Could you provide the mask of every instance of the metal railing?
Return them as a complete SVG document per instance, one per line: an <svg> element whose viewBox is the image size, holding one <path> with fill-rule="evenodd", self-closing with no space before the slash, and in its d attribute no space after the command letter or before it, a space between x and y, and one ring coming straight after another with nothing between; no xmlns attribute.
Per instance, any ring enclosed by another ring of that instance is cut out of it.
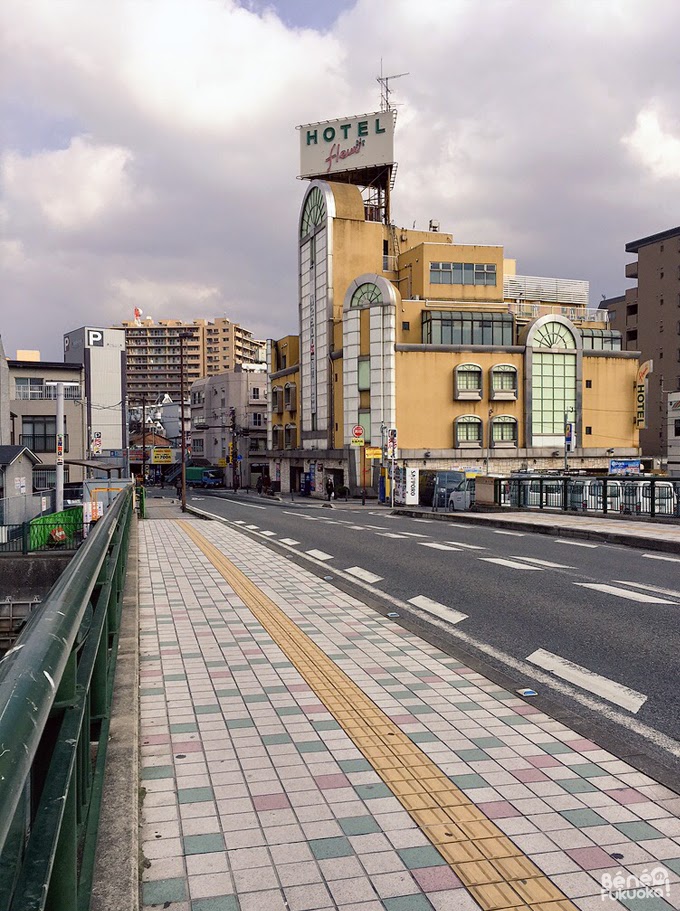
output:
<svg viewBox="0 0 680 911"><path fill-rule="evenodd" d="M45 489L33 493L19 494L10 497L0 498L0 540L2 536L1 526L6 525L14 525L29 521L35 517L54 512L56 499L54 489Z"/></svg>
<svg viewBox="0 0 680 911"><path fill-rule="evenodd" d="M496 505L525 509L560 509L564 511L639 516L647 516L651 518L680 518L680 481L658 477L623 478L615 476L600 477L572 476L564 477L543 476L539 477L516 477L496 479Z"/></svg>
<svg viewBox="0 0 680 911"><path fill-rule="evenodd" d="M14 396L15 400L56 400L57 396L57 381L51 383L35 384L28 385L15 383ZM64 382L64 398L67 400L79 400L83 398L80 385L78 383Z"/></svg>
<svg viewBox="0 0 680 911"><path fill-rule="evenodd" d="M0 908L14 911L86 911L89 905L122 603L125 570L132 513L132 489L122 490L37 610L33 612L15 645L0 662Z"/></svg>

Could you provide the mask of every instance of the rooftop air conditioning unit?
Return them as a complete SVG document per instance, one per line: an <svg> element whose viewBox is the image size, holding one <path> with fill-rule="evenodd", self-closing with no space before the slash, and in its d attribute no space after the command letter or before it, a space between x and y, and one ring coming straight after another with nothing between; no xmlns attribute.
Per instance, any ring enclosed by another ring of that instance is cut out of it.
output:
<svg viewBox="0 0 680 911"><path fill-rule="evenodd" d="M440 222L436 220L431 219L429 223L429 231L432 232L438 232L440 227Z"/></svg>

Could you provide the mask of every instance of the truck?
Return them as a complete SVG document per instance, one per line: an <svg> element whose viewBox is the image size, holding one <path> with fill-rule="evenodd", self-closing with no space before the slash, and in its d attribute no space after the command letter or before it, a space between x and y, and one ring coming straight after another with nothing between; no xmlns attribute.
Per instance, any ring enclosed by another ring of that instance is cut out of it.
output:
<svg viewBox="0 0 680 911"><path fill-rule="evenodd" d="M206 488L218 488L224 486L224 477L223 470L218 468L192 467L190 466L186 468L186 480L187 486Z"/></svg>

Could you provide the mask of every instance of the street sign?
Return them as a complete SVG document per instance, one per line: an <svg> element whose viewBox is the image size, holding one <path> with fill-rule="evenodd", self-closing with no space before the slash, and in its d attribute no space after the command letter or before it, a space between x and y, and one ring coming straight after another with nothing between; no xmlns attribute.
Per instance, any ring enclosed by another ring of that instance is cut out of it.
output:
<svg viewBox="0 0 680 911"><path fill-rule="evenodd" d="M386 457L390 460L395 460L397 457L397 428L389 428L387 436Z"/></svg>
<svg viewBox="0 0 680 911"><path fill-rule="evenodd" d="M380 459L382 456L382 451L380 447L366 447L365 455L367 459Z"/></svg>
<svg viewBox="0 0 680 911"><path fill-rule="evenodd" d="M364 427L358 424L353 427L352 432L352 436L356 439L364 437Z"/></svg>
<svg viewBox="0 0 680 911"><path fill-rule="evenodd" d="M364 436L360 437L354 437L350 442L353 447L364 447L365 443Z"/></svg>

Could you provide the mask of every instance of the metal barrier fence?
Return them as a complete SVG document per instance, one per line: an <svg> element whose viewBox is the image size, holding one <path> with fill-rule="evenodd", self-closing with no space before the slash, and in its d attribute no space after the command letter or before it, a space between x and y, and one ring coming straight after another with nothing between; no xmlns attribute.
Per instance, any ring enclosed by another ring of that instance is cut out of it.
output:
<svg viewBox="0 0 680 911"><path fill-rule="evenodd" d="M132 489L122 490L40 606L32 614L15 645L0 662L0 901L2 911L86 911L89 905L117 649L132 508Z"/></svg>
<svg viewBox="0 0 680 911"><path fill-rule="evenodd" d="M0 526L18 524L29 521L38 516L49 513L54 512L56 501L56 494L54 489L46 489L33 493L0 498Z"/></svg>
<svg viewBox="0 0 680 911"><path fill-rule="evenodd" d="M562 477L543 476L539 477L516 477L497 479L496 501L498 505L526 509L557 509L574 512L596 512L604 514L675 518L680 518L680 480L661 478L576 477Z"/></svg>

